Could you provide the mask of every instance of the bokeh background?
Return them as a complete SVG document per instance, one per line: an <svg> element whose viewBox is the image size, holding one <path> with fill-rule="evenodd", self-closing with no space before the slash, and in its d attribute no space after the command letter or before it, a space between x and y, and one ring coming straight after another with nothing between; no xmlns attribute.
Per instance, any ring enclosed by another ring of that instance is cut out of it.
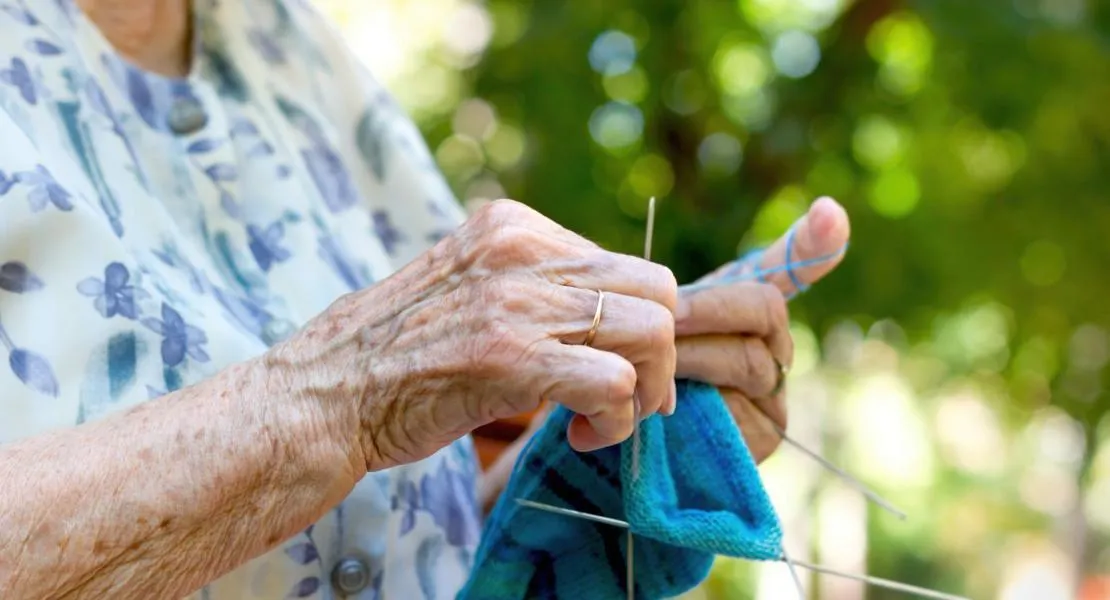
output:
<svg viewBox="0 0 1110 600"><path fill-rule="evenodd" d="M793 327L798 349L790 390L793 435L859 475L911 514L904 523L876 510L794 450L785 447L762 468L796 558L981 598L1040 600L1110 598L1110 427L1108 395L1110 251L1110 2L1098 0L581 0L318 0L359 54L411 112L460 198L472 202L501 197L516 198L611 249L640 253L647 197L660 197L654 256L687 281L782 232L818 195L833 195L847 207L853 223L853 246L839 271L793 304ZM785 567L720 559L707 583L688 598L793 598L793 586ZM810 598L851 600L905 597L842 580L806 576Z"/></svg>

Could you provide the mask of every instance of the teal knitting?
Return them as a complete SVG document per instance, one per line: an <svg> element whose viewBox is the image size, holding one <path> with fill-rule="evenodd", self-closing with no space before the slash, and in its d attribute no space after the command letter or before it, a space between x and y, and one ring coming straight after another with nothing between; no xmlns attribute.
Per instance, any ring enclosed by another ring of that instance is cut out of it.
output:
<svg viewBox="0 0 1110 600"><path fill-rule="evenodd" d="M642 422L638 478L631 475L632 443L588 453L574 452L566 441L566 429L573 414L558 406L519 456L517 467L487 523L470 581L457 598L469 600L506 600L564 598L580 600L626 598L625 564L626 532L614 526L519 506L518 498L627 521L635 537L635 597L655 599L675 596L690 590L706 578L716 553L754 560L777 560L781 555L781 529L750 454L717 389L704 384L679 381L677 409L671 417L653 416Z"/></svg>

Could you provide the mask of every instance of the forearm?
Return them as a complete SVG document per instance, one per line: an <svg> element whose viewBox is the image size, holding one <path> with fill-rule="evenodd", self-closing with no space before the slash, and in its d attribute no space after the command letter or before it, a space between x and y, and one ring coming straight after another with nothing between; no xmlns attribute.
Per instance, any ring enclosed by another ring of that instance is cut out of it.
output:
<svg viewBox="0 0 1110 600"><path fill-rule="evenodd" d="M347 494L360 475L327 433L309 398L299 398L256 361L231 367L210 380L96 422L32 438L0 448L0 542L0 588L11 598L167 598L184 596L314 522Z"/></svg>

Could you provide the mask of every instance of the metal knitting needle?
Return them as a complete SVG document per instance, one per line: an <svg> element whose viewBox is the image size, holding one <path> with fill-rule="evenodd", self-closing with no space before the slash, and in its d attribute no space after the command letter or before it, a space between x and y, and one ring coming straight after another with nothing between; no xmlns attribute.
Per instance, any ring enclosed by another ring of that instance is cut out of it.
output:
<svg viewBox="0 0 1110 600"><path fill-rule="evenodd" d="M765 417L782 440L810 457L867 498L868 500L902 520L906 519L908 515L873 491L860 481L814 451L809 449L788 435L755 400L750 403Z"/></svg>
<svg viewBox="0 0 1110 600"><path fill-rule="evenodd" d="M945 593L868 575L851 574L820 565L811 564L794 560L793 565L818 573L854 580L870 585L939 600L970 600L969 598Z"/></svg>
<svg viewBox="0 0 1110 600"><path fill-rule="evenodd" d="M818 573L858 581L876 587L884 588L939 600L971 600L966 597L949 594L873 576L850 573L824 566L791 559L783 552L778 561L785 563L792 571L796 585L801 589L800 579L794 569L801 568ZM625 529L630 529L629 523L621 520L517 498L518 504L538 510L591 521Z"/></svg>
<svg viewBox="0 0 1110 600"><path fill-rule="evenodd" d="M800 578L798 574L794 563L783 548L782 553L782 560L786 563L795 586L798 593L799 600L806 600L807 598Z"/></svg>
<svg viewBox="0 0 1110 600"><path fill-rule="evenodd" d="M640 449L640 433L641 405L638 395L634 395L634 426L632 444L632 479L637 480L639 473ZM626 543L627 547L626 558L627 563L626 584L628 600L635 600L634 544L632 530L629 528L626 534ZM644 259L650 262L655 218L656 197L651 197L648 204L647 218L644 247Z"/></svg>
<svg viewBox="0 0 1110 600"><path fill-rule="evenodd" d="M566 516L588 520L620 528L628 529L629 525L627 522L611 518L560 507L550 505L529 500L519 498L515 501L523 506Z"/></svg>
<svg viewBox="0 0 1110 600"><path fill-rule="evenodd" d="M639 428L641 408L638 396L634 396L634 407L635 413L633 439L632 473L634 479L638 478L639 472L640 439L639 434ZM648 205L644 252L644 259L650 262L655 218L656 197L651 197Z"/></svg>

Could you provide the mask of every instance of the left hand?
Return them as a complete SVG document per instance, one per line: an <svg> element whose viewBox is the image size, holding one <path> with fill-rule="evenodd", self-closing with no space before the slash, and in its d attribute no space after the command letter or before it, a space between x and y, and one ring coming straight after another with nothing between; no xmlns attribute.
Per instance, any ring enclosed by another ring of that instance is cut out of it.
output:
<svg viewBox="0 0 1110 600"><path fill-rule="evenodd" d="M743 282L683 292L681 288L675 324L677 355L676 377L695 379L718 386L755 460L760 463L777 448L781 439L767 421L767 415L782 429L786 428L787 413L779 378L785 376L778 366L789 367L794 356L785 297L796 290L789 275L784 271L767 276L767 283ZM850 229L847 214L841 206L830 198L820 198L797 223L790 261L798 262L835 253L847 244ZM834 269L842 258L842 254L823 262L796 269L794 273L803 285L812 284ZM767 249L756 268L764 270L781 266L786 262L787 238L785 234ZM725 267L698 282L702 283L724 275ZM763 412L751 404L754 400Z"/></svg>

